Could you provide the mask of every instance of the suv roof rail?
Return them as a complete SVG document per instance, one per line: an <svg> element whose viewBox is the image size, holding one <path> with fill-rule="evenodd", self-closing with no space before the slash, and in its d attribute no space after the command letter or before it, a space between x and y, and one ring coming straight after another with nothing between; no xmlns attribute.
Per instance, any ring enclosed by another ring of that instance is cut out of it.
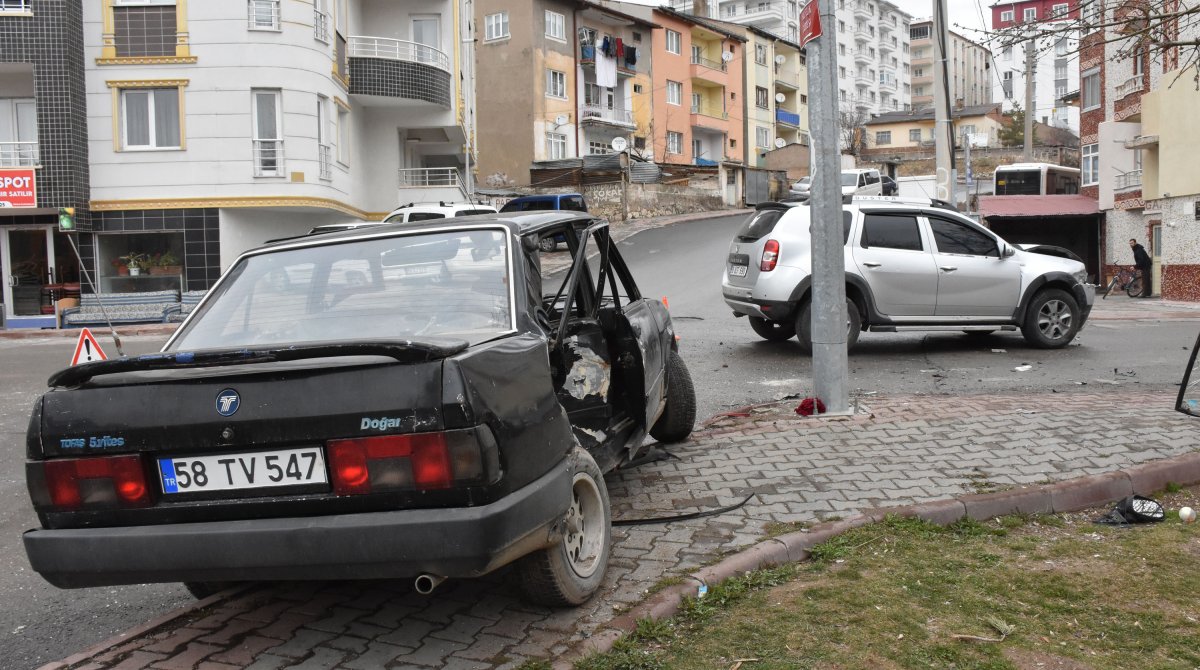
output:
<svg viewBox="0 0 1200 670"><path fill-rule="evenodd" d="M911 205L928 206L955 211L958 211L957 206L950 202L943 200L932 198L905 196L886 196L864 195L853 195L849 202L859 203L860 202L882 202Z"/></svg>

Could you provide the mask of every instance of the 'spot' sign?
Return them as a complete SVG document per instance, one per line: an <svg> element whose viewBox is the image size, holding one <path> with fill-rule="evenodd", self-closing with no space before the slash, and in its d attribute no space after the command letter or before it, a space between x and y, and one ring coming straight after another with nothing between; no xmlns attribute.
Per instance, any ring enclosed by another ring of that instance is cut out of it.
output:
<svg viewBox="0 0 1200 670"><path fill-rule="evenodd" d="M27 208L33 208L37 206L36 199L35 169L0 169L0 207Z"/></svg>

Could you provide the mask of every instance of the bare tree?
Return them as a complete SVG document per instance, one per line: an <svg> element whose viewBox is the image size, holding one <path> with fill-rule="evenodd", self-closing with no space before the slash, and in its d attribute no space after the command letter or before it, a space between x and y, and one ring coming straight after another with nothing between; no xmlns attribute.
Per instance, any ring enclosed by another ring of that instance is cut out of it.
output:
<svg viewBox="0 0 1200 670"><path fill-rule="evenodd" d="M865 123L870 119L870 115L862 109L855 108L850 111L840 111L839 116L839 139L844 151L857 158L868 148L869 137Z"/></svg>

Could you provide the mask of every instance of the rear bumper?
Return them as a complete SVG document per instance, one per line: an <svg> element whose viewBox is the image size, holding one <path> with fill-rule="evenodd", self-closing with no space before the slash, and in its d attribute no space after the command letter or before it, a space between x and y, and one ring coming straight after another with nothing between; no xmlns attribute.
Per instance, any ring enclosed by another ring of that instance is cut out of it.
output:
<svg viewBox="0 0 1200 670"><path fill-rule="evenodd" d="M398 578L426 573L448 577L470 577L485 574L537 549L548 546L557 538L559 522L571 502L571 476L565 459L536 481L490 505L468 508L403 510L360 514L129 527L26 531L23 537L31 567L53 585L66 588L154 582Z"/></svg>

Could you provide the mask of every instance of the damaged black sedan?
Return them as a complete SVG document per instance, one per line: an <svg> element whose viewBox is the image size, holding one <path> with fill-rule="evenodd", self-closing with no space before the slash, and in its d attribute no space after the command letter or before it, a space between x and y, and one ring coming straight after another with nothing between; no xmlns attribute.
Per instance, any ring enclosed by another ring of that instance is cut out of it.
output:
<svg viewBox="0 0 1200 670"><path fill-rule="evenodd" d="M30 563L47 581L64 588L179 580L201 595L228 581L390 578L414 578L417 591L429 592L446 578L479 576L513 562L529 599L552 605L580 605L600 587L609 557L611 518L603 473L643 456L648 434L664 442L686 439L696 418L693 388L663 303L642 298L604 223L580 213L476 216L465 222L376 227L276 243L243 254L158 354L84 364L57 372L33 410L27 440L27 482L42 527L23 535ZM564 236L572 253L569 267L543 275L537 241L549 234Z"/></svg>

